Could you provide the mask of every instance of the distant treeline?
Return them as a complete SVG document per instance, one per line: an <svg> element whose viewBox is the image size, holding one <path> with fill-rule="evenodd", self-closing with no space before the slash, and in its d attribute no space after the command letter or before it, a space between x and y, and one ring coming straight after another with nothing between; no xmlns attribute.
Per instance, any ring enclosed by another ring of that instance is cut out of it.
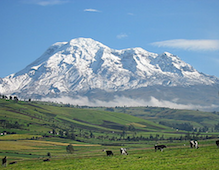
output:
<svg viewBox="0 0 219 170"><path fill-rule="evenodd" d="M177 140L182 140L180 141L187 140L201 140L218 138L218 137L214 135L208 136L210 135L200 135L200 133L198 132L191 132L193 133L188 132L185 134L180 136L172 137L165 137L164 135L154 134L156 135L142 136L143 135L137 136L138 135L129 136L131 135L125 132L119 135L120 134L115 134L110 136L108 135L94 135L91 130L88 134L88 132L77 134L76 134L72 132L70 133L66 132L64 133L62 132L57 135L54 135L57 137L75 140L77 141L84 142L83 139L84 137L84 140L89 139L97 139L101 141L107 141L105 140L114 141L121 141L119 142L126 141L155 141L168 140L172 142L172 141ZM48 137L46 134L44 137ZM50 137L52 137L51 135Z"/></svg>

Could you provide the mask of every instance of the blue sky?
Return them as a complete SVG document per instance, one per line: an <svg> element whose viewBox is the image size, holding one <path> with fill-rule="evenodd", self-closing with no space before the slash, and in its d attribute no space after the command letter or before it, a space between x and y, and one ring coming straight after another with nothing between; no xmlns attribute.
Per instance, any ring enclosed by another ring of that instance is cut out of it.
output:
<svg viewBox="0 0 219 170"><path fill-rule="evenodd" d="M190 64L196 69L201 72L219 77L219 0L0 0L0 57L1 61L0 74L1 78L13 73L18 72L43 54L46 49L55 42L65 41L69 41L74 38L84 37L96 40L114 49L122 49L136 47L141 47L148 51L161 54L166 51L178 56L184 61Z"/></svg>

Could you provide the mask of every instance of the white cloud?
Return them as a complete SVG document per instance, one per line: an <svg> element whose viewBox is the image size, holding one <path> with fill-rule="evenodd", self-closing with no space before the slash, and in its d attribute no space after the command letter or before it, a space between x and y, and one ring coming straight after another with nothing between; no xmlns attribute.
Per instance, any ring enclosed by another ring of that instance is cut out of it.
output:
<svg viewBox="0 0 219 170"><path fill-rule="evenodd" d="M99 10L93 9L84 9L85 12L101 12Z"/></svg>
<svg viewBox="0 0 219 170"><path fill-rule="evenodd" d="M200 50L205 51L212 51L219 50L219 40L195 40L177 39L172 39L174 40L169 40L157 42L152 43L150 44L155 46L162 47L166 47L177 48L187 50L191 50L196 51Z"/></svg>
<svg viewBox="0 0 219 170"><path fill-rule="evenodd" d="M125 97L120 97L116 96L114 100L108 102L100 100L91 101L86 97L77 96L77 98L64 97L58 98L43 98L42 101L47 101L60 103L77 105L82 106L97 106L114 107L118 106L122 107L125 106L129 107L133 106L147 106L162 107L166 107L176 109L197 109L201 110L212 109L217 107L219 106L214 105L210 106L206 106L187 104L189 105L184 104L180 104L176 103L177 99L173 100L174 101L159 100L152 96L151 97L149 101L146 101L142 99L133 99Z"/></svg>
<svg viewBox="0 0 219 170"><path fill-rule="evenodd" d="M122 33L116 36L119 40L120 39L128 37L128 35L124 33Z"/></svg>
<svg viewBox="0 0 219 170"><path fill-rule="evenodd" d="M21 2L31 4L41 5L40 6L57 5L67 3L70 1L68 0L24 0Z"/></svg>

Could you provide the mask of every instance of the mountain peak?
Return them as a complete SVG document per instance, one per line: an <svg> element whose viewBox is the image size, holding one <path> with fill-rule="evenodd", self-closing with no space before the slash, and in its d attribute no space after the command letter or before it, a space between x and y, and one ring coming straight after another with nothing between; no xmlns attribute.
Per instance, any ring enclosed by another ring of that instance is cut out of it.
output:
<svg viewBox="0 0 219 170"><path fill-rule="evenodd" d="M108 47L99 42L94 40L90 38L75 38L77 39L73 39L69 41L69 44L72 46L79 46L85 48L99 48L101 47L108 48Z"/></svg>
<svg viewBox="0 0 219 170"><path fill-rule="evenodd" d="M99 42L92 39L93 38L88 38L78 37L80 38L71 39L69 42L73 44L78 43L78 44L87 43L93 43L96 42L94 43L98 42L99 44Z"/></svg>
<svg viewBox="0 0 219 170"><path fill-rule="evenodd" d="M169 52L164 52L162 55L173 56L171 55L174 55Z"/></svg>

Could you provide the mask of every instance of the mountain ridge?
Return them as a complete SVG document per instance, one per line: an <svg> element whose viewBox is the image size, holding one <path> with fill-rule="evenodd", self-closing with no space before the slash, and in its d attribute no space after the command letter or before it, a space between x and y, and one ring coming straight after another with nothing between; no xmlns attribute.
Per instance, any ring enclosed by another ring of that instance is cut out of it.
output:
<svg viewBox="0 0 219 170"><path fill-rule="evenodd" d="M168 88L175 87L188 88L192 86L211 86L217 89L219 86L219 79L214 76L210 76L203 73L200 73L191 66L183 61L177 56L167 52L160 54L149 52L139 47L120 50L112 49L95 40L88 38L76 38L78 39L73 39L68 42L58 42L49 47L41 56L22 70L14 74L12 74L0 80L0 92L3 94L18 94L24 97L38 98L49 97L71 96L80 95L85 95L93 91L104 91L104 93L112 93L119 92L123 95L121 92L140 89L155 86L159 86ZM212 102L215 104L218 102Z"/></svg>

